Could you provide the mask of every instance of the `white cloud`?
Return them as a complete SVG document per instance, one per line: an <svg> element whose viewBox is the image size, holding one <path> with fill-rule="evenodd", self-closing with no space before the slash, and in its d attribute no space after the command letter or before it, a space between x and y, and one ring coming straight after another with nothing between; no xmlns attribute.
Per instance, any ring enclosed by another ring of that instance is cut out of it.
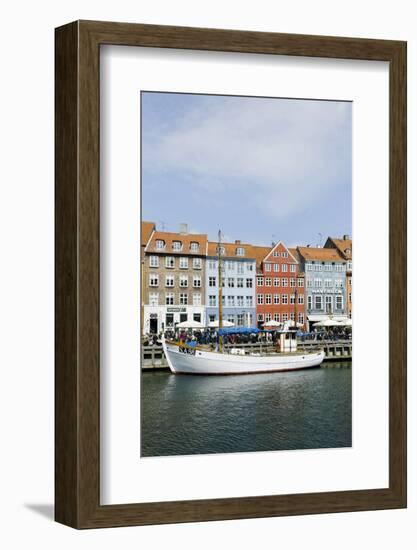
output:
<svg viewBox="0 0 417 550"><path fill-rule="evenodd" d="M351 152L350 104L338 102L233 98L214 98L203 103L204 109L194 109L169 129L165 127L163 133L154 128L151 143L142 144L146 170L181 174L193 187L194 191L207 195L223 190L226 184L228 189L248 193L265 215L284 218L299 209L300 201L312 204L331 188L345 182L350 172Z"/></svg>

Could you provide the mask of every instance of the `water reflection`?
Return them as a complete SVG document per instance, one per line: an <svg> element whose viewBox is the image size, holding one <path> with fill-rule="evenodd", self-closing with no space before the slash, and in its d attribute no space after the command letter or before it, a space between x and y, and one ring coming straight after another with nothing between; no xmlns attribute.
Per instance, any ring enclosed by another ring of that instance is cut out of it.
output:
<svg viewBox="0 0 417 550"><path fill-rule="evenodd" d="M283 373L260 374L245 376L199 376L175 375L165 372L142 373L141 442L141 456L150 456L219 453L294 449L326 448L351 446L351 368L323 368Z"/></svg>

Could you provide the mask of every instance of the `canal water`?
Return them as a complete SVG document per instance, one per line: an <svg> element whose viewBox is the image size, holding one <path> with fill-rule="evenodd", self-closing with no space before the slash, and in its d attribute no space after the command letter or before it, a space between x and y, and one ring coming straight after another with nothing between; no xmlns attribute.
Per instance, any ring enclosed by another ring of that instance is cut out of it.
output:
<svg viewBox="0 0 417 550"><path fill-rule="evenodd" d="M174 375L165 371L142 373L141 426L141 456L159 456L241 452L349 447L352 441L351 422L351 372L350 363L333 363L331 368L322 368L281 373L228 376L206 376Z"/></svg>

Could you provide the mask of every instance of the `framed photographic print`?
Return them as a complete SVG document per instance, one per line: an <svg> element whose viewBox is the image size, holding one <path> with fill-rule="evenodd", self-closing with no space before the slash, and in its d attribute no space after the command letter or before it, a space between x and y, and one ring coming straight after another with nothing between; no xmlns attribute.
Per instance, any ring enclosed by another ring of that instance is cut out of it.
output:
<svg viewBox="0 0 417 550"><path fill-rule="evenodd" d="M406 43L393 41L83 21L56 28L56 520L76 529L397 508L406 507Z"/></svg>

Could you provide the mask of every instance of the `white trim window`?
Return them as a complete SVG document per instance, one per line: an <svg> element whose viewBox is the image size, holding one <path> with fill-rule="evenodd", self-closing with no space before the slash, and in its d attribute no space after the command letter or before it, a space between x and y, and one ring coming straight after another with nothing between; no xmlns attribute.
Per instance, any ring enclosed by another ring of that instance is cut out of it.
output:
<svg viewBox="0 0 417 550"><path fill-rule="evenodd" d="M261 313L257 315L257 318L259 323L264 321L264 314Z"/></svg>
<svg viewBox="0 0 417 550"><path fill-rule="evenodd" d="M173 241L172 244L172 249L175 251L181 251L182 249L182 242L180 241Z"/></svg>
<svg viewBox="0 0 417 550"><path fill-rule="evenodd" d="M246 281L246 288L253 288L253 280L251 278L247 278Z"/></svg>
<svg viewBox="0 0 417 550"><path fill-rule="evenodd" d="M282 251L282 257L284 258L288 258L289 256L288 252L284 251L283 253Z"/></svg>
<svg viewBox="0 0 417 550"><path fill-rule="evenodd" d="M212 307L217 307L217 296L215 295L209 295L209 306Z"/></svg>
<svg viewBox="0 0 417 550"><path fill-rule="evenodd" d="M272 303L272 295L270 294L265 294L265 304L267 305L271 305Z"/></svg>
<svg viewBox="0 0 417 550"><path fill-rule="evenodd" d="M214 276L210 276L208 280L209 285L207 286L212 287L216 287L216 277Z"/></svg>
<svg viewBox="0 0 417 550"><path fill-rule="evenodd" d="M156 273L153 273L149 274L149 286L151 287L155 287L159 286L159 275Z"/></svg>
<svg viewBox="0 0 417 550"><path fill-rule="evenodd" d="M165 304L168 305L174 305L174 293L173 293L169 292L171 293L166 293L165 298Z"/></svg>
<svg viewBox="0 0 417 550"><path fill-rule="evenodd" d="M352 268L352 260L348 260L347 265L347 270L350 270L351 272Z"/></svg>
<svg viewBox="0 0 417 550"><path fill-rule="evenodd" d="M312 295L308 295L307 300L307 305L308 311L311 311L312 310L313 302Z"/></svg>
<svg viewBox="0 0 417 550"><path fill-rule="evenodd" d="M236 255L239 256L245 256L245 249L242 247L237 247L236 250Z"/></svg>
<svg viewBox="0 0 417 550"><path fill-rule="evenodd" d="M304 286L304 279L302 278L298 278L298 286L299 288L303 288Z"/></svg>
<svg viewBox="0 0 417 550"><path fill-rule="evenodd" d="M314 296L314 308L317 310L323 310L323 302L322 295L320 294Z"/></svg>
<svg viewBox="0 0 417 550"><path fill-rule="evenodd" d="M298 297L298 304L300 305L304 305L304 296L303 294L299 294Z"/></svg>
<svg viewBox="0 0 417 550"><path fill-rule="evenodd" d="M231 295L227 296L227 306L230 307L234 307L235 305L235 297L234 295Z"/></svg>
<svg viewBox="0 0 417 550"><path fill-rule="evenodd" d="M325 263L324 266L324 271L332 271L332 264L328 263Z"/></svg>
<svg viewBox="0 0 417 550"><path fill-rule="evenodd" d="M159 250L163 250L165 247L165 241L160 239L156 240L156 249Z"/></svg>
<svg viewBox="0 0 417 550"><path fill-rule="evenodd" d="M235 269L235 262L233 261L227 261L226 264L227 269L230 271L234 271Z"/></svg>
<svg viewBox="0 0 417 550"><path fill-rule="evenodd" d="M271 265L270 263L266 263L264 264L265 270L265 271L270 272L271 270Z"/></svg>
<svg viewBox="0 0 417 550"><path fill-rule="evenodd" d="M296 265L294 264L290 264L290 272L295 273L296 271Z"/></svg>
<svg viewBox="0 0 417 550"><path fill-rule="evenodd" d="M188 305L188 294L184 293L180 293L179 297L179 301L180 305Z"/></svg>
<svg viewBox="0 0 417 550"><path fill-rule="evenodd" d="M265 315L265 323L266 323L270 322L272 318L272 314L268 313L266 314Z"/></svg>
<svg viewBox="0 0 417 550"><path fill-rule="evenodd" d="M202 259L200 258L193 258L193 269L202 269Z"/></svg>
<svg viewBox="0 0 417 550"><path fill-rule="evenodd" d="M276 293L274 295L274 305L279 305L280 303L280 294Z"/></svg>
<svg viewBox="0 0 417 550"><path fill-rule="evenodd" d="M191 243L190 241L190 251L194 252L198 252L199 250L199 243L197 242L192 241Z"/></svg>
<svg viewBox="0 0 417 550"><path fill-rule="evenodd" d="M294 278L290 278L290 287L294 287L292 288L296 287L296 279Z"/></svg>
<svg viewBox="0 0 417 550"><path fill-rule="evenodd" d="M152 306L158 306L159 302L159 293L151 292L153 293L149 293L149 305Z"/></svg>
<svg viewBox="0 0 417 550"><path fill-rule="evenodd" d="M317 278L315 279L314 280L314 286L317 288L321 288L322 286L322 279Z"/></svg>
<svg viewBox="0 0 417 550"><path fill-rule="evenodd" d="M235 279L233 277L229 277L228 280L228 287L230 288L234 288L235 286Z"/></svg>
<svg viewBox="0 0 417 550"><path fill-rule="evenodd" d="M335 282L335 287L338 288L343 288L343 279L336 279Z"/></svg>
<svg viewBox="0 0 417 550"><path fill-rule="evenodd" d="M343 264L336 264L336 270L337 272L341 272L345 271L345 265Z"/></svg>
<svg viewBox="0 0 417 550"><path fill-rule="evenodd" d="M216 270L218 266L217 265L217 261L215 260L209 260L208 264L208 268L211 270Z"/></svg>
<svg viewBox="0 0 417 550"><path fill-rule="evenodd" d="M193 287L196 288L201 288L201 276L197 275L199 276L193 276Z"/></svg>
<svg viewBox="0 0 417 550"><path fill-rule="evenodd" d="M282 294L281 299L283 305L287 305L288 303L288 295L286 294Z"/></svg>
<svg viewBox="0 0 417 550"><path fill-rule="evenodd" d="M246 299L246 307L253 307L253 297L251 296L247 296L245 297Z"/></svg>
<svg viewBox="0 0 417 550"><path fill-rule="evenodd" d="M307 282L307 287L310 288L313 286L313 282L312 279L308 279Z"/></svg>
<svg viewBox="0 0 417 550"><path fill-rule="evenodd" d="M193 293L193 305L196 306L200 306L201 304L201 293Z"/></svg>
<svg viewBox="0 0 417 550"><path fill-rule="evenodd" d="M237 298L237 306L239 307L243 307L244 305L244 296L238 295Z"/></svg>
<svg viewBox="0 0 417 550"><path fill-rule="evenodd" d="M274 287L280 287L280 278L278 277L274 277L274 279L273 283Z"/></svg>
<svg viewBox="0 0 417 550"><path fill-rule="evenodd" d="M262 294L258 294L257 297L257 304L259 305L263 305L264 303L264 295Z"/></svg>
<svg viewBox="0 0 417 550"><path fill-rule="evenodd" d="M175 282L174 275L166 275L165 278L165 286L168 287L174 287Z"/></svg>
<svg viewBox="0 0 417 550"><path fill-rule="evenodd" d="M281 286L284 287L288 287L288 278L282 278L281 282Z"/></svg>
<svg viewBox="0 0 417 550"><path fill-rule="evenodd" d="M279 272L279 267L280 267L278 263L273 264L274 266L274 272Z"/></svg>
<svg viewBox="0 0 417 550"><path fill-rule="evenodd" d="M288 321L288 313L283 313L282 316L282 322L286 323L284 322Z"/></svg>
<svg viewBox="0 0 417 550"><path fill-rule="evenodd" d="M290 304L293 305L296 303L296 299L295 294L291 294L290 297Z"/></svg>
<svg viewBox="0 0 417 550"><path fill-rule="evenodd" d="M244 315L243 313L239 313L238 315L237 313L237 326L241 326L240 327L244 326Z"/></svg>
<svg viewBox="0 0 417 550"><path fill-rule="evenodd" d="M179 265L180 269L188 269L188 257L180 257Z"/></svg>
<svg viewBox="0 0 417 550"><path fill-rule="evenodd" d="M313 271L313 265L309 262L307 263L306 264L306 271Z"/></svg>
<svg viewBox="0 0 417 550"><path fill-rule="evenodd" d="M280 314L278 313L274 313L274 321L276 322L280 322Z"/></svg>
<svg viewBox="0 0 417 550"><path fill-rule="evenodd" d="M188 287L188 276L186 275L181 275L179 279L179 286L182 288Z"/></svg>
<svg viewBox="0 0 417 550"><path fill-rule="evenodd" d="M282 264L281 267L281 271L283 272L287 272L288 270L288 265L286 264Z"/></svg>
<svg viewBox="0 0 417 550"><path fill-rule="evenodd" d="M303 324L304 324L304 314L302 313L298 313L298 323Z"/></svg>
<svg viewBox="0 0 417 550"><path fill-rule="evenodd" d="M282 254L278 251L274 251L273 254L274 257L280 257L281 255Z"/></svg>
<svg viewBox="0 0 417 550"><path fill-rule="evenodd" d="M341 295L336 295L335 298L335 309L338 310L342 310L343 308L343 296Z"/></svg>
<svg viewBox="0 0 417 550"><path fill-rule="evenodd" d="M322 271L323 269L323 265L319 263L317 264L315 264L315 271Z"/></svg>
<svg viewBox="0 0 417 550"><path fill-rule="evenodd" d="M248 271L254 271L254 263L252 262L248 262L246 265L247 272Z"/></svg>
<svg viewBox="0 0 417 550"><path fill-rule="evenodd" d="M159 266L159 257L155 255L151 255L149 258L149 266L152 268L158 268Z"/></svg>
<svg viewBox="0 0 417 550"><path fill-rule="evenodd" d="M257 286L263 286L264 284L264 278L262 277L257 277Z"/></svg>
<svg viewBox="0 0 417 550"><path fill-rule="evenodd" d="M270 286L268 287L272 286L272 278L270 277L266 277L265 280L265 286Z"/></svg>
<svg viewBox="0 0 417 550"><path fill-rule="evenodd" d="M237 262L237 274L241 275L242 274L244 273L244 263L242 262Z"/></svg>
<svg viewBox="0 0 417 550"><path fill-rule="evenodd" d="M171 256L167 256L165 259L165 267L170 269L175 268L175 258Z"/></svg>
<svg viewBox="0 0 417 550"><path fill-rule="evenodd" d="M237 279L237 285L236 283L237 288L243 288L244 286L244 279L239 277Z"/></svg>
<svg viewBox="0 0 417 550"><path fill-rule="evenodd" d="M333 285L333 280L331 279L325 279L324 284L325 288L331 288Z"/></svg>

